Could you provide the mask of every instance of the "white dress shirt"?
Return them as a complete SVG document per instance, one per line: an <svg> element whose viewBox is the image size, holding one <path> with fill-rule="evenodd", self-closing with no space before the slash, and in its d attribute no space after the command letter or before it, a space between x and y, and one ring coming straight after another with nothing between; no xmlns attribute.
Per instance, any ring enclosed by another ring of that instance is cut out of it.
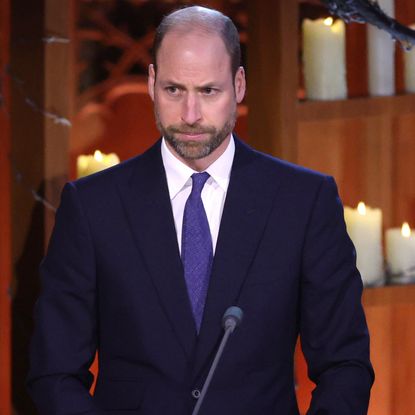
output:
<svg viewBox="0 0 415 415"><path fill-rule="evenodd" d="M209 224L212 239L213 249L213 253L215 251L223 209L230 178L230 174L235 151L235 144L232 136L229 143L223 154L205 170L210 176L203 188L201 196ZM179 249L181 253L182 228L184 208L191 191L192 183L191 175L197 172L192 169L175 157L167 146L163 137L161 148L161 153L164 166L166 173L169 193L172 207Z"/></svg>

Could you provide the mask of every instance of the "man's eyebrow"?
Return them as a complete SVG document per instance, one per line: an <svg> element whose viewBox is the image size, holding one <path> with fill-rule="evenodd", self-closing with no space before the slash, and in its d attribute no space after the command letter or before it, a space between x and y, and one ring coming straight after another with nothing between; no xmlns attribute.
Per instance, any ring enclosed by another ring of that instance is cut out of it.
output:
<svg viewBox="0 0 415 415"><path fill-rule="evenodd" d="M178 82L166 79L168 80L161 81L162 86L164 87L169 86L173 86L186 91L187 87L179 82ZM203 90L209 88L218 88L219 84L215 82L212 81L195 87L195 89L199 90Z"/></svg>
<svg viewBox="0 0 415 415"><path fill-rule="evenodd" d="M209 82L207 83L202 85L196 88L201 89L214 88L218 88L218 83L213 82Z"/></svg>
<svg viewBox="0 0 415 415"><path fill-rule="evenodd" d="M185 86L181 84L178 82L172 81L174 80L167 80L169 79L160 82L164 86L173 86L177 87L181 89L185 89Z"/></svg>

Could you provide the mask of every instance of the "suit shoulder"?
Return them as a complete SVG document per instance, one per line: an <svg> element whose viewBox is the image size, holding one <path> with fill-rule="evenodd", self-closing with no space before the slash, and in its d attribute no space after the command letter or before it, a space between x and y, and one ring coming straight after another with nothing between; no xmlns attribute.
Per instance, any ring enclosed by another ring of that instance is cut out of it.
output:
<svg viewBox="0 0 415 415"><path fill-rule="evenodd" d="M296 182L301 183L304 185L314 184L318 185L325 181L332 179L330 176L321 172L298 165L261 152L253 150L257 165L262 166L263 172L267 175L274 176L280 180L289 181L292 185Z"/></svg>

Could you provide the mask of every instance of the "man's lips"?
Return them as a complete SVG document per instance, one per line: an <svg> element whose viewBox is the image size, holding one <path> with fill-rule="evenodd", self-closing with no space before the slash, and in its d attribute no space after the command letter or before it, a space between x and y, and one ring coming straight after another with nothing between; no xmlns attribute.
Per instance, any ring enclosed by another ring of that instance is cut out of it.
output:
<svg viewBox="0 0 415 415"><path fill-rule="evenodd" d="M182 138L190 140L197 140L202 138L208 133L204 132L179 132L175 133L177 134Z"/></svg>

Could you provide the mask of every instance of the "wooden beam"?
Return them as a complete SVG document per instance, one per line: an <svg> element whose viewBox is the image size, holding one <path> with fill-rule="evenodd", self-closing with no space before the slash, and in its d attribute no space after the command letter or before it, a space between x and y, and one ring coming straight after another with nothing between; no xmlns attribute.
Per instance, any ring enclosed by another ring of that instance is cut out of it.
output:
<svg viewBox="0 0 415 415"><path fill-rule="evenodd" d="M10 151L10 122L8 105L10 101L9 79L4 75L4 69L7 65L9 61L10 9L10 0L3 0L0 4L0 69L2 73L0 77L1 81L0 122L1 140L0 147L0 231L0 344L0 413L6 415L11 415L11 367L10 363L11 339L10 304L9 288L11 281L11 212L10 161L9 157Z"/></svg>
<svg viewBox="0 0 415 415"><path fill-rule="evenodd" d="M74 48L74 29L75 19L74 12L75 2L68 0L45 0L45 36L56 36L68 40L67 44L62 42L45 44L45 67L44 104L46 109L51 109L64 120L72 121L73 99L75 93ZM68 179L70 126L64 123L56 123L52 118L46 118L44 128L44 165L45 197L55 207L59 205L61 189ZM54 223L54 212L48 208L45 212L45 246L47 245Z"/></svg>
<svg viewBox="0 0 415 415"><path fill-rule="evenodd" d="M28 347L33 324L32 319L32 310L39 288L39 278L37 274L37 267L44 250L44 233L43 208L33 197L32 190L43 194L44 143L43 138L44 118L40 111L44 105L44 84L43 21L44 11L43 2L28 2L24 0L15 0L10 3L11 44L10 53L11 96L11 155L13 168L12 187L12 264L13 268L12 295L12 395L13 411L19 414L35 415L35 408L26 391L25 382L29 366L28 359Z"/></svg>
<svg viewBox="0 0 415 415"><path fill-rule="evenodd" d="M248 79L248 130L249 142L258 149L291 161L296 161L297 153L297 113L298 63L298 38L297 34L298 20L298 5L297 1L269 0L264 0L259 2L248 2L249 29L248 34L248 65L247 69Z"/></svg>
<svg viewBox="0 0 415 415"><path fill-rule="evenodd" d="M70 55L71 44L63 39L71 40L70 23L74 21L71 17L70 11L73 4L70 0L28 2L24 0L14 0L10 3L11 39L10 61L11 83L11 154L14 171L12 185L12 262L13 266L12 297L12 396L13 408L17 414L33 415L37 413L26 392L25 381L29 367L28 350L33 325L32 316L33 307L38 294L40 285L38 267L44 253L54 221L54 212L39 201L39 197L44 198L52 205L57 207L61 188L67 177L69 129L62 120L70 119L70 93L72 89ZM60 38L58 42L48 42L52 38Z"/></svg>

